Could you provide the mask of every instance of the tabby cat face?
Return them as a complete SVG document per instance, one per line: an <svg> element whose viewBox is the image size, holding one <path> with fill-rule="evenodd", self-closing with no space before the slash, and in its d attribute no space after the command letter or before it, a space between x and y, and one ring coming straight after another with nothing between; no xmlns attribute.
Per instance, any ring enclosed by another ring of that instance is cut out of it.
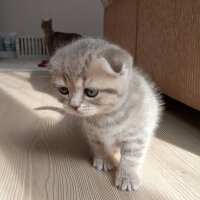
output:
<svg viewBox="0 0 200 200"><path fill-rule="evenodd" d="M41 27L44 31L52 31L52 19L50 19L46 21L44 20L42 20Z"/></svg>
<svg viewBox="0 0 200 200"><path fill-rule="evenodd" d="M107 114L119 109L122 104L125 100L126 96L128 70L125 66L125 62L121 62L118 70L111 67L111 65L105 57L105 56L97 54L89 48L89 49L84 47L84 53L81 49L80 43L87 39L83 39L73 44L69 45L57 51L50 61L52 80L55 90L57 96L59 100L63 103L64 107L68 113L84 117L89 116ZM77 48L73 46L76 44Z"/></svg>

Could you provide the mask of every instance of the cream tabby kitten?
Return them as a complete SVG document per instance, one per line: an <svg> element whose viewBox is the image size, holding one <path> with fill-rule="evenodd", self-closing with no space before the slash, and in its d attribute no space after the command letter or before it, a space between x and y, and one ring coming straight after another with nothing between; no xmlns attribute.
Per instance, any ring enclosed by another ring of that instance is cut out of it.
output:
<svg viewBox="0 0 200 200"><path fill-rule="evenodd" d="M88 139L91 148L93 159L93 166L99 170L112 170L117 164L113 157L115 150L120 148L121 157L116 174L115 186L123 190L137 190L141 184L141 179L140 172L145 155L154 131L157 126L160 116L161 111L159 98L155 91L153 86L137 68L133 66L132 56L126 51L116 45L108 43L107 41L99 39L85 38L70 44L63 48L59 49L50 61L52 80L55 87L58 98L63 104L67 112L82 117L85 134Z"/></svg>

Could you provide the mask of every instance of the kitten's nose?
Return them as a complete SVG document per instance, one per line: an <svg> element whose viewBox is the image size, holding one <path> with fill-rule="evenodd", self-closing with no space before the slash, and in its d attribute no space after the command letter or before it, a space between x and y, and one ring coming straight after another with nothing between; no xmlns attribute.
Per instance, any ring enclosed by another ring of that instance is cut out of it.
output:
<svg viewBox="0 0 200 200"><path fill-rule="evenodd" d="M73 105L70 106L75 110L77 110L79 106Z"/></svg>
<svg viewBox="0 0 200 200"><path fill-rule="evenodd" d="M79 98L77 98L76 96L71 99L69 105L70 103L71 108L74 108L72 109L77 110L80 105L80 101Z"/></svg>

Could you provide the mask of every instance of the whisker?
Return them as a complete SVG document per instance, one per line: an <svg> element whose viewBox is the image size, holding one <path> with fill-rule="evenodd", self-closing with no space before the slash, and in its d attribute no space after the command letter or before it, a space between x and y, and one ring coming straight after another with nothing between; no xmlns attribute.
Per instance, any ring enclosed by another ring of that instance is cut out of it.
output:
<svg viewBox="0 0 200 200"><path fill-rule="evenodd" d="M46 69L43 70L45 71L52 71L46 68Z"/></svg>
<svg viewBox="0 0 200 200"><path fill-rule="evenodd" d="M50 77L52 76L34 76L34 78L43 78Z"/></svg>

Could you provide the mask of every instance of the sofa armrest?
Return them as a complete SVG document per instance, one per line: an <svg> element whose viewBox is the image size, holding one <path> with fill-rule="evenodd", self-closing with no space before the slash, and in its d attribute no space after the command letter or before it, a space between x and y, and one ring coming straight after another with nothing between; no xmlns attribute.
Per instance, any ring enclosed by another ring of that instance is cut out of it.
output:
<svg viewBox="0 0 200 200"><path fill-rule="evenodd" d="M116 43L128 50L135 57L135 63L145 71L152 78L163 93L179 101L196 109L200 110L200 27L200 4L199 0L195 0L191 1L187 0L169 0L165 1L155 0L115 0L110 6L105 9L104 24L104 33L106 38L112 42Z"/></svg>
<svg viewBox="0 0 200 200"><path fill-rule="evenodd" d="M163 1L155 0L151 1L145 0L139 0L137 34L137 46L136 59L139 66L151 76L163 93L181 102L199 110L200 110L200 11L200 4L199 0L180 0L176 1L172 0Z"/></svg>
<svg viewBox="0 0 200 200"><path fill-rule="evenodd" d="M112 42L116 43L127 49L133 55L135 55L136 45L136 26L137 4L137 0L115 0L112 4L105 9L104 18L104 34L105 38Z"/></svg>

